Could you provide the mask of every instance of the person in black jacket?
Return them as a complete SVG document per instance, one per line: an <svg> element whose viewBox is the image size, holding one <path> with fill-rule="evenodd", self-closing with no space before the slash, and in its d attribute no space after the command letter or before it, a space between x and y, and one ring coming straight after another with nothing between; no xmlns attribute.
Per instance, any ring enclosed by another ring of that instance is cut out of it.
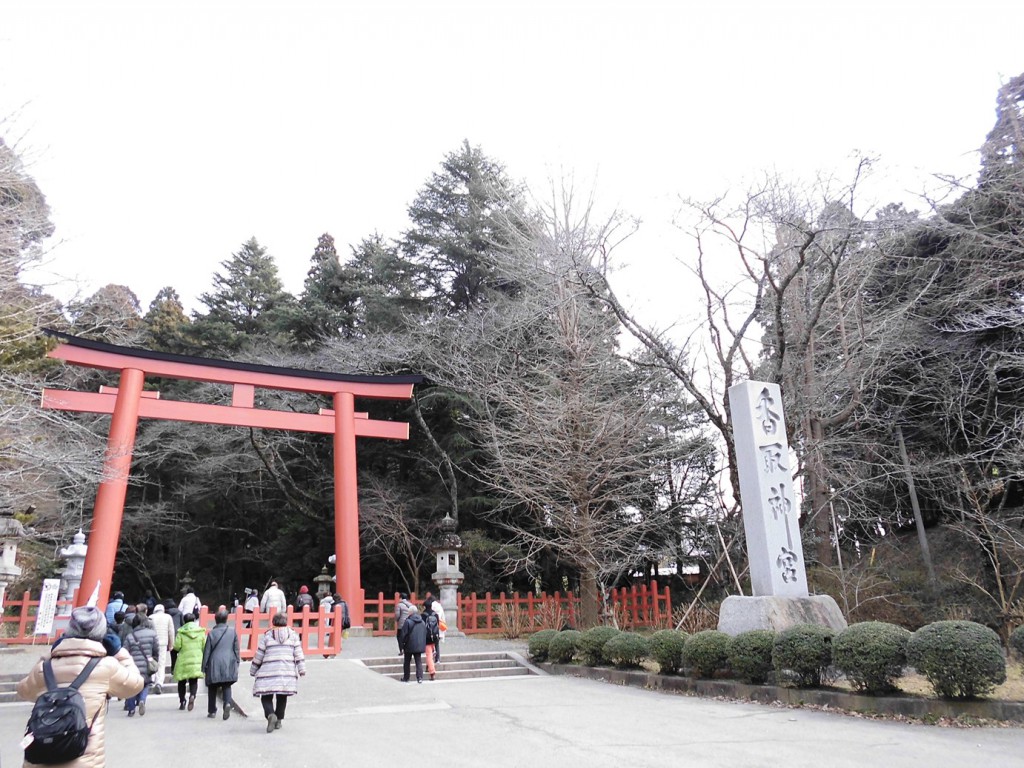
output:
<svg viewBox="0 0 1024 768"><path fill-rule="evenodd" d="M428 631L427 626L414 605L411 610L400 631L398 641L404 652L403 673L403 682L409 682L410 674L410 662L415 658L417 684L423 682L423 668L422 655L426 649Z"/></svg>

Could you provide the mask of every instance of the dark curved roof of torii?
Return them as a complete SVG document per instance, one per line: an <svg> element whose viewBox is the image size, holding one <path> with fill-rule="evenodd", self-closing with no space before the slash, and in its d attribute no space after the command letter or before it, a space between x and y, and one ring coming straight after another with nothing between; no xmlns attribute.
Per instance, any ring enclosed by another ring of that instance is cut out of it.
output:
<svg viewBox="0 0 1024 768"><path fill-rule="evenodd" d="M375 375L345 374L323 371L300 369L176 354L116 345L84 338L51 329L42 329L46 334L56 338L66 344L92 350L141 358L236 370L324 380L371 384L419 384L425 379L422 374L391 375Z"/></svg>

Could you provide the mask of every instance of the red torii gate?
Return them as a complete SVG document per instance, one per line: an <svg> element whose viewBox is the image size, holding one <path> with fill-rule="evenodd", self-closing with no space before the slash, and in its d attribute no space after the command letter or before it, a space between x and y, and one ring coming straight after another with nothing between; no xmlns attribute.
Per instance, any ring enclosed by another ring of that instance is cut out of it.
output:
<svg viewBox="0 0 1024 768"><path fill-rule="evenodd" d="M338 374L171 354L108 344L50 330L46 332L63 342L47 355L74 365L121 372L118 388L101 387L98 393L43 389L42 408L112 414L101 484L98 488L80 595L91 595L99 584L99 605L107 604L118 545L138 418L156 418L203 423L333 434L335 485L334 505L337 589L349 606L352 626L363 626L364 602L360 570L355 437L408 439L408 423L373 420L354 410L354 398L410 399L413 385L424 380L420 375L379 376ZM233 385L231 406L159 399L159 392L142 390L146 375ZM255 408L256 387L330 395L334 409L322 409L317 413L298 413Z"/></svg>

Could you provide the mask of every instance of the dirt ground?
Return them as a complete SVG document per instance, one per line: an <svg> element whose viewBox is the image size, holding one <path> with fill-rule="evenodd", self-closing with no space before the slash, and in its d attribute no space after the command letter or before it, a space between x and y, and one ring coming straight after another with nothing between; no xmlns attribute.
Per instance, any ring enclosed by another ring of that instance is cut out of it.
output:
<svg viewBox="0 0 1024 768"><path fill-rule="evenodd" d="M985 698L1009 701L1024 701L1024 665L1010 661L1007 665L1007 681L996 688L989 694ZM934 699L935 695L927 680L922 675L912 674L900 678L897 684L900 689L907 693Z"/></svg>

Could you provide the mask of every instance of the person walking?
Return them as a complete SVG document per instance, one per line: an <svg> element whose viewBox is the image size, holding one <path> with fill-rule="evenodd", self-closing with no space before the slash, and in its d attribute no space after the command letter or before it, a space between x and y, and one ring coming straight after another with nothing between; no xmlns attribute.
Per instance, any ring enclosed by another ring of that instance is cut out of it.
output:
<svg viewBox="0 0 1024 768"><path fill-rule="evenodd" d="M288 697L297 694L297 679L305 675L305 664L299 636L288 626L288 617L283 613L276 613L272 620L272 628L262 635L250 667L250 673L255 679L253 686L253 696L260 698L266 719L268 733L280 728L285 715Z"/></svg>
<svg viewBox="0 0 1024 768"><path fill-rule="evenodd" d="M440 652L441 642L446 638L446 620L444 608L440 601L433 596L432 592L428 590L425 594L425 604L429 605L438 618L439 629L440 629L438 642L434 647L434 663L440 662Z"/></svg>
<svg viewBox="0 0 1024 768"><path fill-rule="evenodd" d="M301 612L304 608L308 607L310 611L314 611L314 600L306 585L302 585L299 590L299 593L296 597L294 606L297 611Z"/></svg>
<svg viewBox="0 0 1024 768"><path fill-rule="evenodd" d="M402 682L409 682L411 661L415 659L417 683L423 683L423 668L422 655L426 649L427 633L426 624L413 604L410 613L404 622L398 638L398 642L404 653L403 670L403 677Z"/></svg>
<svg viewBox="0 0 1024 768"><path fill-rule="evenodd" d="M19 698L33 702L48 688L45 677L44 664L50 664L55 681L61 688L70 685L92 659L99 659L98 663L79 688L85 707L86 718L91 726L86 748L82 756L64 765L68 768L102 768L105 764L105 725L108 697L129 698L140 692L145 683L127 649L122 649L110 656L103 644L108 625L103 614L96 607L76 607L72 612L66 632L49 654L49 658L40 659L26 677L19 681L16 688Z"/></svg>
<svg viewBox="0 0 1024 768"><path fill-rule="evenodd" d="M128 604L125 601L123 592L119 591L115 591L112 598L106 607L104 615L108 624L112 625L116 622L114 616L116 612L125 612Z"/></svg>
<svg viewBox="0 0 1024 768"><path fill-rule="evenodd" d="M258 593L255 588L246 588L246 598L244 604L244 612L251 613L259 609L260 605L260 601Z"/></svg>
<svg viewBox="0 0 1024 768"><path fill-rule="evenodd" d="M202 667L204 649L206 641L206 632L196 621L194 614L185 614L183 627L176 633L173 648L177 653L172 674L178 686L179 706L180 711L186 709L186 684L188 689L187 709L191 711L194 705L198 687L198 679L203 676Z"/></svg>
<svg viewBox="0 0 1024 768"><path fill-rule="evenodd" d="M350 618L348 603L341 597L340 593L333 594L332 613L335 607L341 606L341 626L342 630L350 629Z"/></svg>
<svg viewBox="0 0 1024 768"><path fill-rule="evenodd" d="M162 693L162 687L165 680L168 662L174 644L175 632L174 622L163 604L158 603L153 609L150 621L158 639L158 669L154 676L154 684L153 693L158 695Z"/></svg>
<svg viewBox="0 0 1024 768"><path fill-rule="evenodd" d="M400 600L396 603L394 611L396 631L396 639L398 637L399 653L404 653L404 648L401 639L402 628L410 615L416 611L415 607L409 600L409 594L402 591L399 595Z"/></svg>
<svg viewBox="0 0 1024 768"><path fill-rule="evenodd" d="M260 606L259 596L255 588L245 588L246 598L244 602L243 609L246 614L250 614L250 617L244 620L244 627L249 628L252 624L252 619L251 614L259 610Z"/></svg>
<svg viewBox="0 0 1024 768"><path fill-rule="evenodd" d="M223 720L229 719L233 703L231 687L237 681L240 658L239 642L236 630L228 625L229 611L222 605L215 615L215 625L209 634L203 652L202 667L208 691L208 718L215 718L217 709L217 694L221 691L223 702Z"/></svg>
<svg viewBox="0 0 1024 768"><path fill-rule="evenodd" d="M422 615L423 620L426 627L426 645L424 651L426 658L426 669L430 679L434 681L436 672L435 665L435 650L440 641L439 616L433 611L433 601L427 600L424 604Z"/></svg>
<svg viewBox="0 0 1024 768"><path fill-rule="evenodd" d="M139 693L127 699L128 718L134 716L137 707L140 717L146 714L146 699L155 673L150 667L151 662L156 664L159 657L159 641L157 633L146 613L145 605L139 605L132 620L132 628L127 636L125 646L131 655L137 669L144 680L144 685Z"/></svg>
<svg viewBox="0 0 1024 768"><path fill-rule="evenodd" d="M260 602L260 611L267 614L272 608L279 612L284 613L287 609L287 601L284 593L279 587L277 581L272 581L266 590Z"/></svg>
<svg viewBox="0 0 1024 768"><path fill-rule="evenodd" d="M177 607L182 617L190 613L198 619L201 607L201 601L195 593L193 587L187 587L184 595L179 602Z"/></svg>

